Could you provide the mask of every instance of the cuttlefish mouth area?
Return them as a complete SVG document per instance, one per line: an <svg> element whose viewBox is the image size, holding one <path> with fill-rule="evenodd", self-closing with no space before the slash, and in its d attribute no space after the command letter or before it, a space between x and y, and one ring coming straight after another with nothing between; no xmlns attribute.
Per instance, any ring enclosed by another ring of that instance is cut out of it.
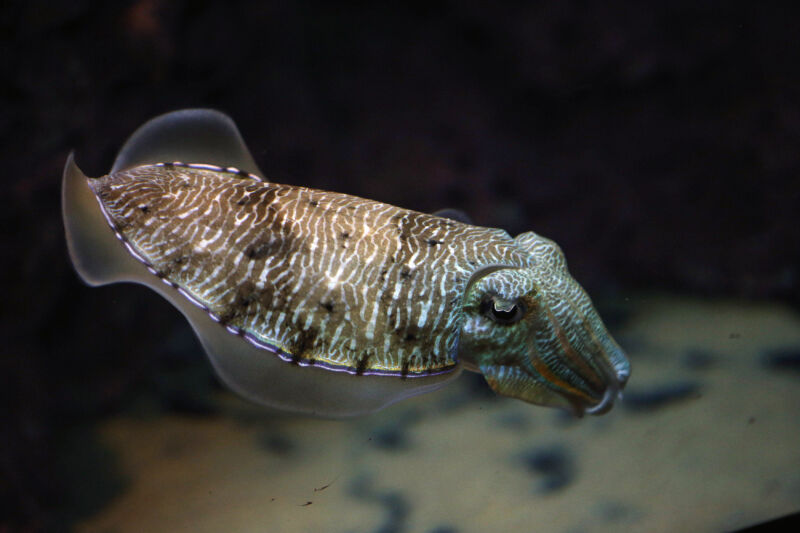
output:
<svg viewBox="0 0 800 533"><path fill-rule="evenodd" d="M543 349L537 350L538 354L531 358L534 367L551 385L552 389L566 400L576 416L587 414L600 415L609 411L621 396L630 374L630 365L624 353L604 328L593 329L589 327L582 327L577 335L568 336L555 318L551 316L550 321L557 340L554 357L542 358Z"/></svg>
<svg viewBox="0 0 800 533"><path fill-rule="evenodd" d="M622 400L622 392L627 382L629 375L629 367L626 357L619 348L615 347L616 353L611 357L605 352L592 354L591 359L598 369L602 387L597 394L593 394L587 398L585 395L567 397L576 415L580 417L584 414L599 415L606 413L612 408L616 400ZM612 363L612 361L624 361L622 365Z"/></svg>
<svg viewBox="0 0 800 533"><path fill-rule="evenodd" d="M622 398L622 392L628 379L628 371L615 370L613 365L607 364L603 355L594 355L592 359L599 372L591 377L583 376L581 380L585 383L594 383L586 389L582 390L575 387L559 387L558 393L567 400L573 413L579 417L585 414L598 415L604 414L611 410L616 400Z"/></svg>

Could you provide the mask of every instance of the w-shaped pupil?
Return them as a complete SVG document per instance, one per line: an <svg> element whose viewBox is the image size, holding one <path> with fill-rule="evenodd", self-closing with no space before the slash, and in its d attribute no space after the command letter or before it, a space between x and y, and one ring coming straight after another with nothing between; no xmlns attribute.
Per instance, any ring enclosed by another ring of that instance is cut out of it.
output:
<svg viewBox="0 0 800 533"><path fill-rule="evenodd" d="M510 307L497 308L497 301L492 300L486 303L484 307L488 313L489 317L501 324L511 324L520 320L524 314L524 310L519 303L512 304Z"/></svg>

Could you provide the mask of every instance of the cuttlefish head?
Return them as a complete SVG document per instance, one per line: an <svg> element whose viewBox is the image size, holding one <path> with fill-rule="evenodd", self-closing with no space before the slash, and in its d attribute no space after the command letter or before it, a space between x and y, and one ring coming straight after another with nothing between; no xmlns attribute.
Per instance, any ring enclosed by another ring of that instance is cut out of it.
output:
<svg viewBox="0 0 800 533"><path fill-rule="evenodd" d="M530 232L517 236L515 242L529 258L524 266L491 265L473 274L467 286L463 307L465 315L459 345L459 358L467 368L481 372L496 393L539 405L565 407L581 417L584 413L601 414L609 410L625 385L630 374L630 365L624 353L608 332L585 291L570 275L559 246L549 240Z"/></svg>

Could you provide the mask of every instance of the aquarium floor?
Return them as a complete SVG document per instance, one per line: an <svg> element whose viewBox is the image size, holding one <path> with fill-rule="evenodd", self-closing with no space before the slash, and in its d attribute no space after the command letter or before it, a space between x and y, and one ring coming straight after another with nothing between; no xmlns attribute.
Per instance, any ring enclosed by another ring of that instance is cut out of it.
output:
<svg viewBox="0 0 800 533"><path fill-rule="evenodd" d="M605 416L577 420L558 412L492 396L475 377L464 377L441 391L409 400L370 416L346 421L318 420L269 414L226 393L216 394L217 410L211 416L167 415L151 416L121 415L105 420L97 429L100 441L111 451L126 485L102 510L77 524L82 532L168 531L173 532L257 531L262 532L463 532L724 531L800 510L800 315L778 304L698 300L662 295L639 295L628 299L629 317L611 330L629 353L634 371L624 401Z"/></svg>

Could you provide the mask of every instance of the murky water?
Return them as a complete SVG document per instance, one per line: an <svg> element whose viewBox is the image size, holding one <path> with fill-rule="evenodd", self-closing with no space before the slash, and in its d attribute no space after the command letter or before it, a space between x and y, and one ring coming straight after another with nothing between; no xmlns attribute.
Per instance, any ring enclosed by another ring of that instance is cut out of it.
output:
<svg viewBox="0 0 800 533"><path fill-rule="evenodd" d="M106 507L79 524L78 531L211 531L456 532L507 531L569 532L616 531L718 531L741 527L800 509L800 315L779 304L699 300L661 295L633 295L621 303L631 313L612 331L630 355L634 370L623 402L605 416L578 420L559 412L493 396L477 375L464 376L454 385L398 404L374 415L343 421L319 420L268 413L225 392L215 393L213 414L191 415L127 413L101 423L96 436L120 484Z"/></svg>

